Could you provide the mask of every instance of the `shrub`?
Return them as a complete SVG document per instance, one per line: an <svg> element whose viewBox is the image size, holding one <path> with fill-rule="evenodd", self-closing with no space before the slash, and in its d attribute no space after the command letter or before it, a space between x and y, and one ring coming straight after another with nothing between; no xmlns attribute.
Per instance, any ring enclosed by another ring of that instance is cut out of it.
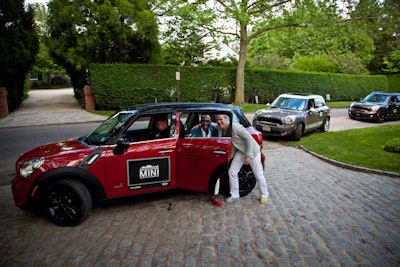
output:
<svg viewBox="0 0 400 267"><path fill-rule="evenodd" d="M400 153L400 138L394 138L386 142L385 147L384 145L384 150L389 152Z"/></svg>

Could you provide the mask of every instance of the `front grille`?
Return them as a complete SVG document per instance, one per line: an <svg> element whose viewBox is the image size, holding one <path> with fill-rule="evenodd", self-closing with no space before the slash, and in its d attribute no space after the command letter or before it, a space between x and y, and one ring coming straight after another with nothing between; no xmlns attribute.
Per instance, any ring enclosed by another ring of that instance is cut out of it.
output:
<svg viewBox="0 0 400 267"><path fill-rule="evenodd" d="M261 124L272 125L281 125L282 123L282 121L280 119L274 118L259 117L258 119Z"/></svg>
<svg viewBox="0 0 400 267"><path fill-rule="evenodd" d="M369 108L360 106L354 106L351 108L355 111L369 111Z"/></svg>

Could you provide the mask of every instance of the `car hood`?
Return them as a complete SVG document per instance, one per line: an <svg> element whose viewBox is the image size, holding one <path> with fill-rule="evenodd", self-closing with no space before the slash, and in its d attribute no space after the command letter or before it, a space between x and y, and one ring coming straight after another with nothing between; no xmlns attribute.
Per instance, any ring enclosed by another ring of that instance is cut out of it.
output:
<svg viewBox="0 0 400 267"><path fill-rule="evenodd" d="M24 161L36 157L43 157L49 159L49 158L60 157L59 160L64 162L65 165L65 160L70 161L80 161L94 150L96 149L96 147L87 145L83 143L79 142L77 138L73 139L69 139L52 142L35 148L23 154L19 159L19 161Z"/></svg>
<svg viewBox="0 0 400 267"><path fill-rule="evenodd" d="M275 108L271 109L264 109L257 112L257 116L267 117L282 118L283 118L289 115L294 115L299 113L299 111L284 109Z"/></svg>
<svg viewBox="0 0 400 267"><path fill-rule="evenodd" d="M376 106L382 106L386 105L384 103L370 102L363 101L361 102L353 102L351 106L353 107L355 106L359 107L363 107L368 108Z"/></svg>

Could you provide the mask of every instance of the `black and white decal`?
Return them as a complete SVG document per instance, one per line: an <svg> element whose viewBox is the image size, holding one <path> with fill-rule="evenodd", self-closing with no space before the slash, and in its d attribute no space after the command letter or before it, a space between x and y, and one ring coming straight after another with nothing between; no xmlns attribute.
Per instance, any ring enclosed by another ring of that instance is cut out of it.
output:
<svg viewBox="0 0 400 267"><path fill-rule="evenodd" d="M153 187L168 186L170 183L170 158L168 157L161 158L132 160L127 161L128 173L128 186L130 190L150 188Z"/></svg>

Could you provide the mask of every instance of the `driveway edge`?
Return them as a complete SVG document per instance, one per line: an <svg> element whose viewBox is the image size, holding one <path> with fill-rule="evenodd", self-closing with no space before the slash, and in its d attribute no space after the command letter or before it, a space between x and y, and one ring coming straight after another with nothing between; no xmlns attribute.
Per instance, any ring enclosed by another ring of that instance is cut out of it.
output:
<svg viewBox="0 0 400 267"><path fill-rule="evenodd" d="M372 173L376 174L385 175L391 177L400 178L400 174L398 173L384 171L366 168L345 163L331 159L314 152L307 149L301 145L300 146L296 146L296 148L300 149L318 158L336 166L347 169L357 171L368 173Z"/></svg>

